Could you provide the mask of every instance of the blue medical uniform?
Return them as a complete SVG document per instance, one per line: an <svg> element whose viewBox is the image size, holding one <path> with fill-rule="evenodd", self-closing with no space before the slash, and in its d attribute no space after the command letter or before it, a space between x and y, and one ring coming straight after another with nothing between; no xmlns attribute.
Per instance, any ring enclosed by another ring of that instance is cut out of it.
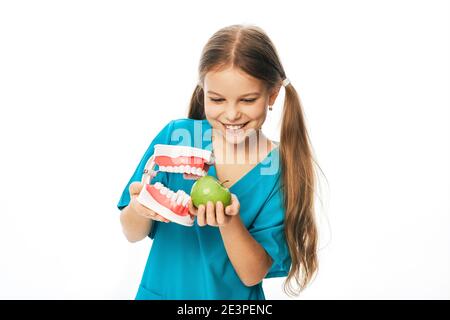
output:
<svg viewBox="0 0 450 320"><path fill-rule="evenodd" d="M139 288L135 299L224 299L264 300L265 296L262 287L262 282L254 286L247 287L240 279L229 259L218 227L208 225L199 227L196 220L191 228L174 223L166 223L155 221L149 236L153 241ZM284 234L284 218L283 193L280 184L280 164L275 171L269 167L274 160L282 161L279 157L279 146L269 152L267 156L228 189L238 197L240 204L240 216L248 231L273 259L273 264L265 278L286 277L291 265L291 259ZM129 204L129 184L135 181L140 181L145 164L154 151L154 144L166 144L192 146L212 151L211 126L207 120L195 120L185 118L169 121L153 140L143 156L125 188L117 205L120 210ZM152 180L152 185L158 180L175 192L180 189L189 194L195 180L185 180L180 173L159 172ZM207 174L217 178L215 168L211 166ZM271 170L271 174L266 174Z"/></svg>

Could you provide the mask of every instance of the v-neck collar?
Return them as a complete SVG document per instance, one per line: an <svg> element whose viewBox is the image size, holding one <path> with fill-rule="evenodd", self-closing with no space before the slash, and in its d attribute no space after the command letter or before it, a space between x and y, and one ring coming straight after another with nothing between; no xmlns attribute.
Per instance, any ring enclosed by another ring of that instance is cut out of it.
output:
<svg viewBox="0 0 450 320"><path fill-rule="evenodd" d="M266 162L269 157L271 157L274 152L278 152L279 146L279 142L275 147L271 149L266 156L251 169L228 188L232 193L240 193L240 190L244 187L249 190L248 185L244 185L244 181L250 177L255 175L256 170L259 169L262 164ZM206 119L201 120L204 125L205 132L204 135L204 143L203 148L209 151L213 152L212 135L212 127ZM215 165L211 165L208 171L208 175L210 175L218 179L216 170ZM257 182L254 178L253 183Z"/></svg>

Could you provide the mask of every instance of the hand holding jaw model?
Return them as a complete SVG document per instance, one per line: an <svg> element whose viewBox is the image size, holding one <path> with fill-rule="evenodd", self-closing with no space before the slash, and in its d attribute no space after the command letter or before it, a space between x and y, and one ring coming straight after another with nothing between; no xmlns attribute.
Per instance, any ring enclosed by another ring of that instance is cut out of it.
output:
<svg viewBox="0 0 450 320"><path fill-rule="evenodd" d="M206 174L209 168L214 162L213 155L211 151L193 147L156 144L154 153L146 163L142 178L143 187L137 199L139 203L171 221L186 226L192 226L194 222L194 217L190 214L188 203L191 197L182 190L173 191L158 181L153 185L150 184L151 179L156 176L158 172L170 172L183 174L184 179L198 179ZM159 171L154 170L155 165L159 165Z"/></svg>

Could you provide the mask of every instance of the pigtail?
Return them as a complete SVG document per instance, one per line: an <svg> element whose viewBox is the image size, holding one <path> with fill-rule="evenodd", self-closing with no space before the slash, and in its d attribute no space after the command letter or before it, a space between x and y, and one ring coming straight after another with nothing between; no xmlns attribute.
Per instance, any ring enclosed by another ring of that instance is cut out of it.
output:
<svg viewBox="0 0 450 320"><path fill-rule="evenodd" d="M317 255L318 237L314 214L314 193L316 181L314 175L313 160L310 141L304 119L302 108L298 94L292 84L287 84L282 119L280 139L280 153L282 173L282 185L284 193L285 219L285 234L292 261L292 266L284 285L285 293L296 295L304 289L310 281L318 268L318 259ZM293 288L290 281L293 277L299 289Z"/></svg>
<svg viewBox="0 0 450 320"><path fill-rule="evenodd" d="M188 118L192 119L201 120L207 118L205 117L204 106L204 95L202 86L198 83L192 95L191 100L189 106L188 114Z"/></svg>

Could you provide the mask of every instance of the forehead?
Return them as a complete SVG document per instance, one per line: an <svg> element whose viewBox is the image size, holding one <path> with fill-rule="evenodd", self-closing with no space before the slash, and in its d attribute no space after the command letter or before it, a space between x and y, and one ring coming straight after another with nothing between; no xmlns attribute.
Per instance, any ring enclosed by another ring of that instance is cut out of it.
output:
<svg viewBox="0 0 450 320"><path fill-rule="evenodd" d="M258 92L263 93L264 86L262 81L249 75L241 70L236 68L226 68L228 69L207 72L204 80L205 86L205 92L210 90L225 96L237 96L253 92Z"/></svg>

